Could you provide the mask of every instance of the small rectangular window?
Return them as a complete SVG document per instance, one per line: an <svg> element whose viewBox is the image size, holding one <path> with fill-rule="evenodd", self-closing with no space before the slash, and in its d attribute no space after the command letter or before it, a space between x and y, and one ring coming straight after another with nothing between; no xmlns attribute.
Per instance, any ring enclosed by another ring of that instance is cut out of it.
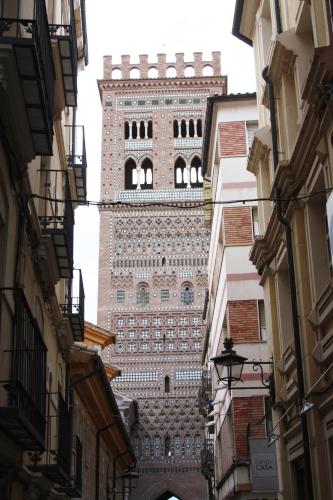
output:
<svg viewBox="0 0 333 500"><path fill-rule="evenodd" d="M111 107L112 105L112 101L106 101L105 104L106 107Z"/></svg>
<svg viewBox="0 0 333 500"><path fill-rule="evenodd" d="M159 104L159 100L155 100L157 99L153 100L152 101L152 105L158 105Z"/></svg>
<svg viewBox="0 0 333 500"><path fill-rule="evenodd" d="M246 125L246 132L247 146L248 150L250 149L252 145L255 132L258 130L258 124L257 122L251 123L252 122L247 122Z"/></svg>
<svg viewBox="0 0 333 500"><path fill-rule="evenodd" d="M125 291L123 290L118 290L116 293L116 299L117 303L121 303L125 302Z"/></svg>
<svg viewBox="0 0 333 500"><path fill-rule="evenodd" d="M161 301L163 302L167 302L169 299L169 290L167 289L162 289L161 292Z"/></svg>
<svg viewBox="0 0 333 500"><path fill-rule="evenodd" d="M259 300L258 303L259 322L260 328L260 340L262 341L266 341L267 339L267 333L266 326L265 313L264 302L263 300Z"/></svg>
<svg viewBox="0 0 333 500"><path fill-rule="evenodd" d="M253 236L254 238L260 234L259 223L258 207L252 207L252 220L253 232Z"/></svg>
<svg viewBox="0 0 333 500"><path fill-rule="evenodd" d="M126 102L125 100L125 104L124 102L125 106L132 106L132 101L127 100Z"/></svg>
<svg viewBox="0 0 333 500"><path fill-rule="evenodd" d="M200 98L194 98L193 101L194 104L199 104L200 102Z"/></svg>
<svg viewBox="0 0 333 500"><path fill-rule="evenodd" d="M138 105L140 106L145 105L145 100L138 100Z"/></svg>
<svg viewBox="0 0 333 500"><path fill-rule="evenodd" d="M172 99L166 99L165 102L166 105L168 105L172 104Z"/></svg>
<svg viewBox="0 0 333 500"><path fill-rule="evenodd" d="M186 104L187 103L187 99L179 99L179 104Z"/></svg>

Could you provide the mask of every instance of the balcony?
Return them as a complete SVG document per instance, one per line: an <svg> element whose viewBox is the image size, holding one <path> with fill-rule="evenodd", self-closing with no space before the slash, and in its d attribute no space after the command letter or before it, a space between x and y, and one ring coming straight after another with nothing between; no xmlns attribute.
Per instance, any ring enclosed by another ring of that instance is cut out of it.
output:
<svg viewBox="0 0 333 500"><path fill-rule="evenodd" d="M87 162L85 142L84 126L72 125L74 126L65 126L65 140L67 145L66 154L66 159L68 167L74 170L76 190L77 195L76 198L79 204L86 204L86 178Z"/></svg>
<svg viewBox="0 0 333 500"><path fill-rule="evenodd" d="M4 100L8 99L11 107L5 101L6 113L10 118L10 110L20 123L21 137L25 135L24 125L25 121L28 127L33 151L30 155L52 155L53 127L53 103L54 97L55 75L45 0L32 0L28 2L17 0L2 0L0 8L0 62L3 69L3 77L5 81L5 91ZM14 121L11 125L14 134L18 134L17 127Z"/></svg>
<svg viewBox="0 0 333 500"><path fill-rule="evenodd" d="M84 341L84 300L85 298L81 270L74 270L74 279L69 282L69 288L67 298L67 302L61 306L62 311L64 317L68 319L71 325L74 341Z"/></svg>
<svg viewBox="0 0 333 500"><path fill-rule="evenodd" d="M0 427L24 450L40 450L44 448L46 400L46 349L38 325L32 314L22 291L18 289L15 292L15 303L13 349L6 352L10 357L10 376L7 381L2 381L2 387L6 391L2 393L8 401L0 409Z"/></svg>
<svg viewBox="0 0 333 500"><path fill-rule="evenodd" d="M82 445L80 440L77 435L73 439L73 448L72 473L72 477L71 481L68 485L58 488L59 492L66 494L69 498L81 498L82 494Z"/></svg>
<svg viewBox="0 0 333 500"><path fill-rule="evenodd" d="M39 204L38 217L45 246L51 240L57 268L56 273L57 278L72 278L73 274L73 239L74 217L67 172L60 170L40 170L41 197ZM51 259L47 258L45 263L51 267Z"/></svg>
<svg viewBox="0 0 333 500"><path fill-rule="evenodd" d="M198 398L199 408L200 413L204 415L205 416L207 416L207 412L212 390L212 383L211 374L209 370L203 370L202 372L201 383L199 390Z"/></svg>
<svg viewBox="0 0 333 500"><path fill-rule="evenodd" d="M61 76L65 99L66 106L73 107L77 106L77 43L75 27L75 21L73 1L70 1L70 24L66 25L54 24L49 24L49 29L51 40L57 44L61 72Z"/></svg>
<svg viewBox="0 0 333 500"><path fill-rule="evenodd" d="M31 454L30 458L33 463L29 468L34 472L40 472L53 482L54 482L60 485L66 485L70 483L71 467L72 438L71 429L71 418L67 405L63 399L61 393L58 396L58 405L56 418L57 422L56 441L56 445L55 449L49 449L44 452ZM51 427L52 429L52 423L50 422Z"/></svg>
<svg viewBox="0 0 333 500"><path fill-rule="evenodd" d="M214 441L211 439L205 439L204 442L203 447L201 451L201 473L206 477L204 478L208 479L214 475Z"/></svg>

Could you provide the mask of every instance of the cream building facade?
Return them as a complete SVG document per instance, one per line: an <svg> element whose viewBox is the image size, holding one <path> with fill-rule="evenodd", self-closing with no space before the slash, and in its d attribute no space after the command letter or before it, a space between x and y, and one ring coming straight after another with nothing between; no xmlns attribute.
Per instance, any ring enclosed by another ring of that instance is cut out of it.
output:
<svg viewBox="0 0 333 500"><path fill-rule="evenodd" d="M4 0L0 6L0 66L1 70L0 101L0 321L1 330L0 339L0 499L41 499L70 498L76 479L72 473L73 457L78 451L77 442L71 428L70 383L69 374L71 344L84 338L84 294L81 273L73 269L73 239L74 209L85 200L86 161L83 128L76 125L75 112L77 101L77 71L88 62L84 1Z"/></svg>
<svg viewBox="0 0 333 500"><path fill-rule="evenodd" d="M205 445L202 455L202 470L208 481L211 498L223 499L276 498L276 474L272 474L272 469L258 480L253 454L256 449L275 467L275 448L267 448L268 436L271 426L271 399L269 393L269 380L271 369L267 342L263 295L262 289L259 285L260 276L249 259L249 253L255 237L258 233L258 213L255 176L246 169L248 152L255 132L258 126L255 94L225 95L208 97L203 148L203 170L206 186L206 198L213 203L206 206L206 220L211 232L208 266L208 292L209 296L206 315L207 327L203 355L203 366L210 374L212 387L208 398L201 393L201 409L206 411L207 420ZM257 365L247 364L244 368L241 381L232 384L231 391L219 382L211 359L228 347L224 343L227 338L232 338L234 351L250 360L264 361L262 374ZM246 204L240 200L252 200Z"/></svg>
<svg viewBox="0 0 333 500"><path fill-rule="evenodd" d="M254 47L257 84L257 102L259 114L259 128L252 145L247 168L256 175L257 184L260 234L256 239L251 251L251 259L260 274L264 293L267 328L270 350L273 355L276 387L276 405L273 415L272 438L276 440L280 481L280 499L331 499L333 492L332 365L333 358L332 343L332 262L330 233L333 149L332 97L333 93L332 2L318 0L312 1L259 1L236 1L233 34Z"/></svg>

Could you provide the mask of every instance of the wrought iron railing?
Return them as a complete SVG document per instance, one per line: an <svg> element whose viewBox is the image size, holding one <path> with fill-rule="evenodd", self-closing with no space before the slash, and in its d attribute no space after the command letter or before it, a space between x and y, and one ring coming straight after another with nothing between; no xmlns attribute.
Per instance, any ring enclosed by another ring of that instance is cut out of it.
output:
<svg viewBox="0 0 333 500"><path fill-rule="evenodd" d="M24 0L2 0L0 6L0 44L13 44L17 53L17 61L20 77L28 84L29 77L32 82L32 71L29 67L29 60L33 66L38 79L37 86L42 95L41 102L41 109L50 138L53 133L53 107L55 78L55 74L46 8L45 4L45 0L32 0L28 2ZM26 49L29 45L35 53L31 57L27 57ZM32 103L29 95L24 94L28 107L32 108ZM32 124L34 122L33 118L29 117ZM52 151L52 145L49 144L50 152Z"/></svg>
<svg viewBox="0 0 333 500"><path fill-rule="evenodd" d="M43 234L50 235L53 239L58 265L60 277L69 278L73 276L73 244L74 216L67 172L60 170L40 170L41 182L41 197L39 211L39 221Z"/></svg>
<svg viewBox="0 0 333 500"><path fill-rule="evenodd" d="M82 276L81 270L75 269L73 272L73 280L69 281L68 286L68 291L65 304L62 304L61 307L64 317L68 318L71 324L74 341L80 341L84 340L84 305L85 297Z"/></svg>
<svg viewBox="0 0 333 500"><path fill-rule="evenodd" d="M52 39L57 39L59 44L59 52L62 69L62 76L65 95L66 106L77 106L77 42L75 24L75 18L73 0L70 3L70 24L65 25L59 24L50 24L49 29L50 35Z"/></svg>
<svg viewBox="0 0 333 500"><path fill-rule="evenodd" d="M77 199L80 204L86 202L86 178L87 160L85 142L85 135L84 126L74 125L70 126L65 126L66 159L68 166L74 169L77 193Z"/></svg>
<svg viewBox="0 0 333 500"><path fill-rule="evenodd" d="M214 441L211 439L205 439L203 445L201 452L201 471L203 475L207 478L212 476L213 474L214 476Z"/></svg>
<svg viewBox="0 0 333 500"><path fill-rule="evenodd" d="M72 443L71 424L71 420L70 413L68 407L61 395L59 393L58 402L58 444L56 452L57 460L58 464L68 476L70 476L71 466L71 451Z"/></svg>
<svg viewBox="0 0 333 500"><path fill-rule="evenodd" d="M42 449L44 443L46 420L45 422L46 408L46 354L47 350L37 323L32 314L22 290L18 289L15 292L15 306L13 348L9 353L11 357L11 364L10 379L3 383L8 392L8 399L7 406L0 407L0 426L6 429L9 434L26 450Z"/></svg>

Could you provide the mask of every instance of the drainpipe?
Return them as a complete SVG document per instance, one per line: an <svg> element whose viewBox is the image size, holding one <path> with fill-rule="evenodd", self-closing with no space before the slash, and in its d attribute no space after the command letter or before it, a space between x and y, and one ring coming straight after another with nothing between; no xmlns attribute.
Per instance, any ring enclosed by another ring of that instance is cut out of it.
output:
<svg viewBox="0 0 333 500"><path fill-rule="evenodd" d="M118 423L118 421L117 420L99 429L97 433L96 440L96 450L95 454L96 458L95 467L95 500L99 500L99 479L100 457L100 439L101 433L110 428Z"/></svg>
<svg viewBox="0 0 333 500"><path fill-rule="evenodd" d="M289 221L283 216L281 202L281 195L280 190L276 188L275 196L276 198L276 215L278 220L283 226L285 230L288 265L288 272L292 313L293 331L295 346L296 368L298 380L299 398L301 404L305 395L304 378L301 341L297 297L297 293L293 252L292 231ZM314 499L310 447L307 420L307 413L301 415L301 424L303 441L304 459L304 469L306 485L309 500ZM272 140L272 146L274 170L277 169L279 161L278 155L276 117L274 91L274 87L272 82L268 76L268 67L265 67L262 73L263 78L268 85Z"/></svg>
<svg viewBox="0 0 333 500"><path fill-rule="evenodd" d="M113 471L112 490L112 496L113 500L116 500L116 490L115 492L116 486L116 464L119 458L129 453L129 450L126 451L121 453L115 456L113 460Z"/></svg>
<svg viewBox="0 0 333 500"><path fill-rule="evenodd" d="M274 5L275 17L277 32L278 34L282 33L282 27L281 16L279 0L274 0Z"/></svg>

